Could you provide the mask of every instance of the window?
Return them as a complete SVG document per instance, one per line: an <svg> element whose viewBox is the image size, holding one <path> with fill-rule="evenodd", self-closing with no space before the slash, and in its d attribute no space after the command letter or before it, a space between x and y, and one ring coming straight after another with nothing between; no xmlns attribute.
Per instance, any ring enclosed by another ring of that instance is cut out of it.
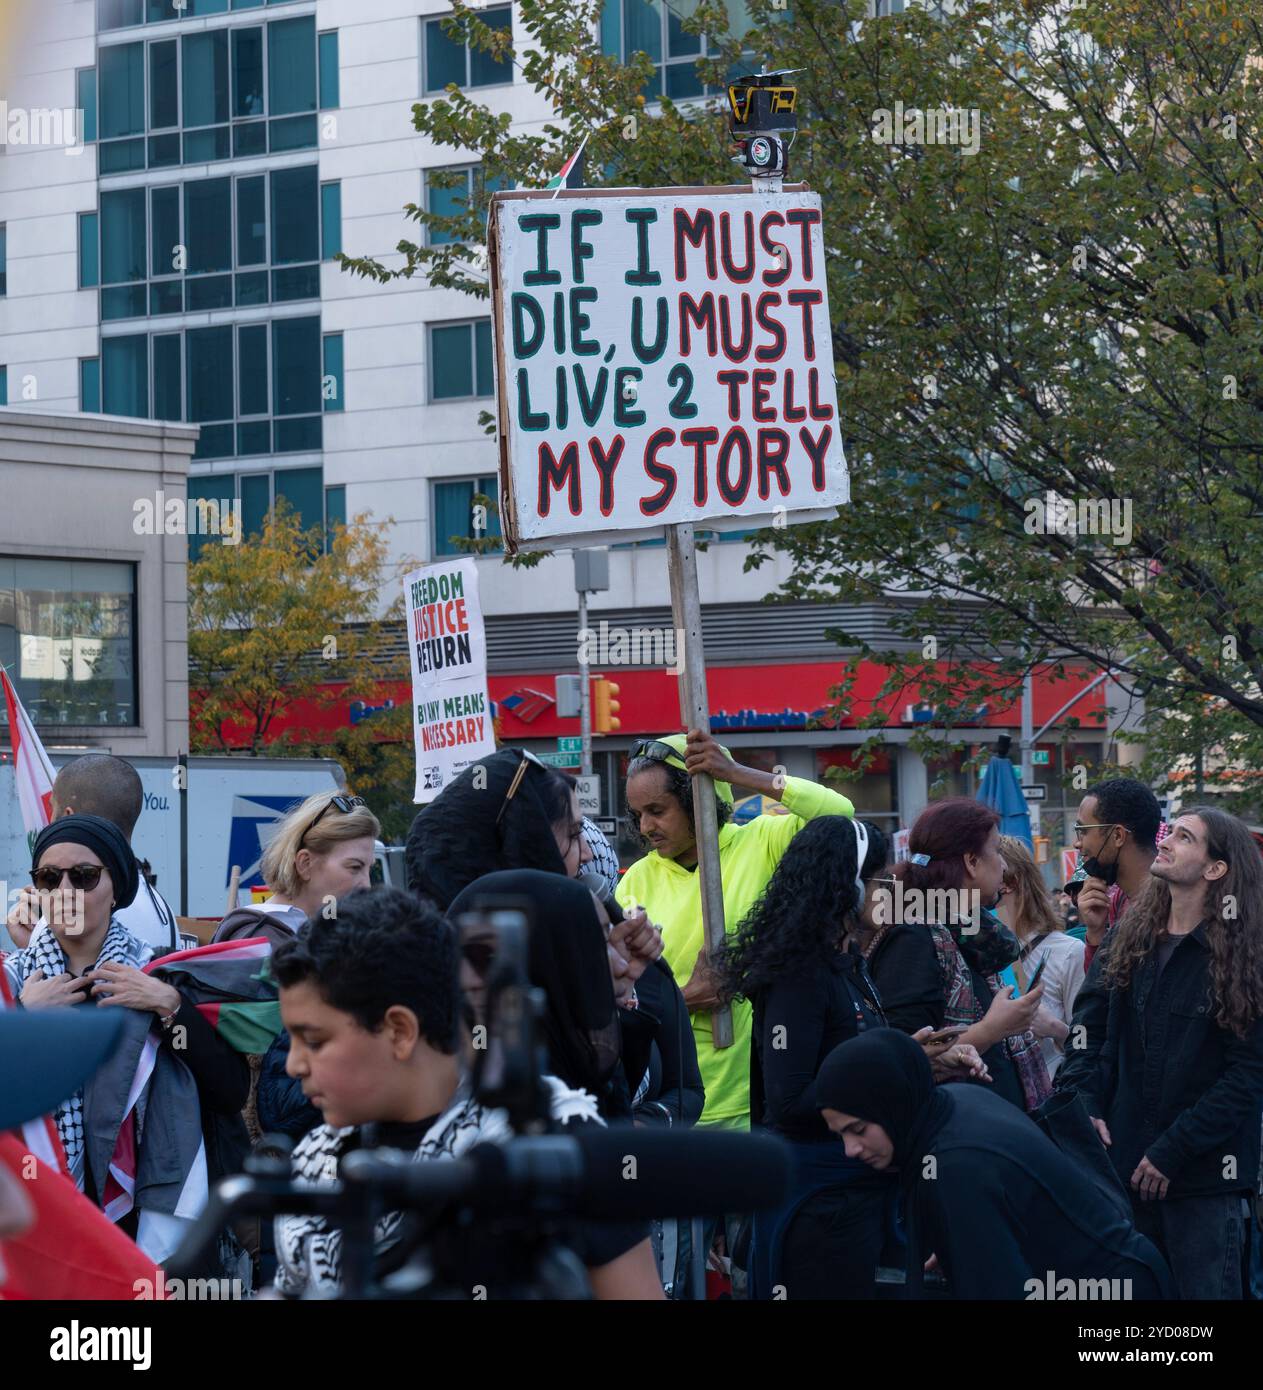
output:
<svg viewBox="0 0 1263 1390"><path fill-rule="evenodd" d="M425 173L425 205L428 212L437 216L455 218L463 216L473 201L483 194L490 194L510 185L496 177L484 178L480 165L432 170ZM428 244L432 246L450 243L458 238L440 228L428 227L426 231Z"/></svg>
<svg viewBox="0 0 1263 1390"><path fill-rule="evenodd" d="M129 726L137 723L135 669L135 579L133 565L60 558L0 557L0 659L14 680L20 698L36 725Z"/></svg>
<svg viewBox="0 0 1263 1390"><path fill-rule="evenodd" d="M335 109L340 105L338 31L329 31L318 34L319 105L321 110Z"/></svg>
<svg viewBox="0 0 1263 1390"><path fill-rule="evenodd" d="M498 511L493 507L486 508L486 515L475 510L475 497L485 497L495 505L498 501L498 480L494 475L485 477L437 482L433 483L433 557L462 553L453 538L492 538L499 540L501 533Z"/></svg>
<svg viewBox="0 0 1263 1390"><path fill-rule="evenodd" d="M98 28L103 31L152 23L161 23L188 17L198 17L226 13L230 7L230 0L98 0ZM266 0L231 0L231 9L235 11L260 7ZM268 0L269 4L279 0Z"/></svg>
<svg viewBox="0 0 1263 1390"><path fill-rule="evenodd" d="M98 218L96 213L79 214L79 284L81 288L96 287L99 283L99 241Z"/></svg>
<svg viewBox="0 0 1263 1390"><path fill-rule="evenodd" d="M510 84L513 80L513 65L511 59L498 60L489 53L472 48L449 37L443 30L441 19L433 18L424 21L424 86L427 93L440 92L453 83L461 88ZM479 12L476 17L490 27L511 32L511 6Z"/></svg>
<svg viewBox="0 0 1263 1390"><path fill-rule="evenodd" d="M482 319L465 323L431 326L429 346L431 397L433 401L481 398L494 395L490 319Z"/></svg>
<svg viewBox="0 0 1263 1390"><path fill-rule="evenodd" d="M99 51L99 100L94 78L89 93L81 83L81 103L89 98L99 111L99 132L94 108L93 135L100 138L99 168L102 175L315 147L316 139L317 49L314 18L308 17L257 25L184 34L175 38L108 46ZM331 80L336 86L336 50Z"/></svg>
<svg viewBox="0 0 1263 1390"><path fill-rule="evenodd" d="M183 400L182 361L180 333L154 335L152 342L153 372L153 419L177 422L184 418L182 406Z"/></svg>
<svg viewBox="0 0 1263 1390"><path fill-rule="evenodd" d="M4 407L8 405L8 397L7 366L0 366L0 407Z"/></svg>
<svg viewBox="0 0 1263 1390"><path fill-rule="evenodd" d="M342 252L341 226L341 188L339 180L321 184L321 259L330 260Z"/></svg>
<svg viewBox="0 0 1263 1390"><path fill-rule="evenodd" d="M222 514L225 507L240 510L244 535L259 535L276 498L284 498L297 514L303 529L320 528L324 531L326 550L331 542L334 525L345 524L345 487L323 487L323 469L315 467L242 474L223 473L191 475L188 480L189 501L204 500L218 503ZM207 544L215 543L215 536L189 535L189 562L197 559Z"/></svg>
<svg viewBox="0 0 1263 1390"><path fill-rule="evenodd" d="M706 87L696 72L697 59L713 55L705 37L685 32L679 14L663 0L605 0L600 21L600 42L604 53L626 63L634 53L645 52L655 64L654 74L644 88L645 100L652 101L665 95L674 100L711 94L718 90L715 86ZM753 24L745 0L727 0L732 31L736 35L746 34ZM728 76L736 77L751 69L742 61L734 66Z"/></svg>
<svg viewBox="0 0 1263 1390"><path fill-rule="evenodd" d="M321 349L319 318L300 318L274 321L272 325L272 354L273 408L276 452L319 448L321 441Z"/></svg>
<svg viewBox="0 0 1263 1390"><path fill-rule="evenodd" d="M101 348L102 401L104 413L142 418L149 415L148 370L148 340L145 334L103 338Z"/></svg>
<svg viewBox="0 0 1263 1390"><path fill-rule="evenodd" d="M102 193L100 203L100 243L101 315L103 320L142 315L145 311L145 287L143 283L146 277L147 252L146 237L146 192L143 187Z"/></svg>
<svg viewBox="0 0 1263 1390"><path fill-rule="evenodd" d="M79 366L80 392L80 410L89 413L101 413L100 384L100 363L98 358L80 359Z"/></svg>
<svg viewBox="0 0 1263 1390"><path fill-rule="evenodd" d="M7 230L5 224L0 224L0 297L7 295Z"/></svg>
<svg viewBox="0 0 1263 1390"><path fill-rule="evenodd" d="M343 381L343 335L339 333L330 333L323 336L323 368L322 393L324 410L328 412L339 412L344 410Z"/></svg>
<svg viewBox="0 0 1263 1390"><path fill-rule="evenodd" d="M345 485L325 487L325 505L326 551L331 550L336 526L346 526L346 508Z"/></svg>
<svg viewBox="0 0 1263 1390"><path fill-rule="evenodd" d="M97 76L95 66L76 71L76 97L77 105L82 114L82 123L84 143L94 143L97 139Z"/></svg>

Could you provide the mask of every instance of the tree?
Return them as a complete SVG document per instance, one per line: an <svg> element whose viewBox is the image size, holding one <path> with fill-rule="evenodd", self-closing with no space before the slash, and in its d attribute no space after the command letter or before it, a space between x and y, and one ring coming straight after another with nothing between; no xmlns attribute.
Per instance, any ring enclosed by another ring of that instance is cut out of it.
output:
<svg viewBox="0 0 1263 1390"><path fill-rule="evenodd" d="M941 707L984 698L1012 700L1027 669L1072 659L1114 673L1124 689L1146 701L1150 773L1166 773L1211 746L1254 768L1263 760L1263 636L1258 627L1260 589L1263 236L1263 32L1257 7L1178 0L1013 0L864 21L863 5L791 0L787 12L750 0L755 26L739 40L726 33L722 5L704 4L686 28L720 35L718 59L698 67L713 83L746 51L772 69L799 69L802 112L790 170L823 195L834 355L854 496L838 520L764 533L751 565L777 547L792 555L795 570L782 596L890 606L890 637L880 650L843 629L835 635L854 657L890 664L889 686ZM650 63L622 68L595 43L596 0L523 0L517 58L529 83L549 96L556 121L529 135L458 90L414 108L414 127L439 143L477 151L486 173L540 186L587 130L592 181L634 185L734 182L718 101L646 108L640 94ZM436 248L400 242L401 269L348 258L348 269L382 279L424 271L433 282L487 294L478 252L486 199L481 195L462 217L442 219L412 205L408 215L457 238ZM459 2L450 29L482 48L506 42Z"/></svg>
<svg viewBox="0 0 1263 1390"><path fill-rule="evenodd" d="M351 692L372 705L383 704L390 682L408 679L406 659L382 660L385 630L402 624L402 594L381 619L375 616L387 574L387 547L382 527L369 523L366 513L333 528L326 551L319 527L305 532L285 500L280 498L258 534L237 545L208 545L189 569L189 670L193 692L192 744L195 751L283 752L290 755L337 757L356 792L369 798L380 819L384 811L396 833L401 795L411 800L412 750L408 705L387 709L323 742L278 729L278 718L297 700L328 708Z"/></svg>

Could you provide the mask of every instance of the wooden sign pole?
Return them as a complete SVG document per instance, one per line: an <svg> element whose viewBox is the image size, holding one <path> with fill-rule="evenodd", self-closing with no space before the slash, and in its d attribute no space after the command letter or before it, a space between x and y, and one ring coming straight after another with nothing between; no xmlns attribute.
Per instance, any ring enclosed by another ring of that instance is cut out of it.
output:
<svg viewBox="0 0 1263 1390"><path fill-rule="evenodd" d="M683 653L677 651L681 719L685 727L710 730L708 701L693 523L668 524L666 532L673 617L678 641L683 640ZM692 778L694 818L705 942L708 956L712 961L725 938L726 927L718 842L718 820L713 779L700 773ZM733 1045L733 1023L730 1005L713 1011L713 1046L718 1049Z"/></svg>

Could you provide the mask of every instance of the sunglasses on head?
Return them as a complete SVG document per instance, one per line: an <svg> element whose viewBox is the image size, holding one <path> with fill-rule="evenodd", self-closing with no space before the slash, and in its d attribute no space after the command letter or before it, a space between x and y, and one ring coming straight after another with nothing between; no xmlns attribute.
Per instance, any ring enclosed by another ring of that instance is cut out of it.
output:
<svg viewBox="0 0 1263 1390"><path fill-rule="evenodd" d="M356 806L364 806L368 803L361 797L347 797L339 795L332 798L315 817L304 832L299 845L300 849L303 842L327 812L332 808L344 814L350 813Z"/></svg>
<svg viewBox="0 0 1263 1390"><path fill-rule="evenodd" d="M76 890L90 892L97 887L104 869L101 865L82 864L65 869L50 867L44 867L31 871L32 881L39 891L52 892L59 888L64 876L68 876L70 884Z"/></svg>
<svg viewBox="0 0 1263 1390"><path fill-rule="evenodd" d="M636 744L631 753L632 759L641 758L647 758L656 761L683 763L683 759L680 753L670 745L660 740L643 740Z"/></svg>

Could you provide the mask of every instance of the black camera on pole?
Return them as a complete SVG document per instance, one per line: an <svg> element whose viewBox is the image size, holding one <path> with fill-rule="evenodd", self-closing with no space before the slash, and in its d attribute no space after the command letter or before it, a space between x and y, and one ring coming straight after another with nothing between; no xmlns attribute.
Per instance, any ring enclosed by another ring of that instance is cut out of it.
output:
<svg viewBox="0 0 1263 1390"><path fill-rule="evenodd" d="M727 87L730 112L729 133L742 151L733 160L741 164L751 178L784 178L787 172L788 154L798 130L797 111L798 88L783 80L794 74L788 71L750 75L740 78Z"/></svg>

